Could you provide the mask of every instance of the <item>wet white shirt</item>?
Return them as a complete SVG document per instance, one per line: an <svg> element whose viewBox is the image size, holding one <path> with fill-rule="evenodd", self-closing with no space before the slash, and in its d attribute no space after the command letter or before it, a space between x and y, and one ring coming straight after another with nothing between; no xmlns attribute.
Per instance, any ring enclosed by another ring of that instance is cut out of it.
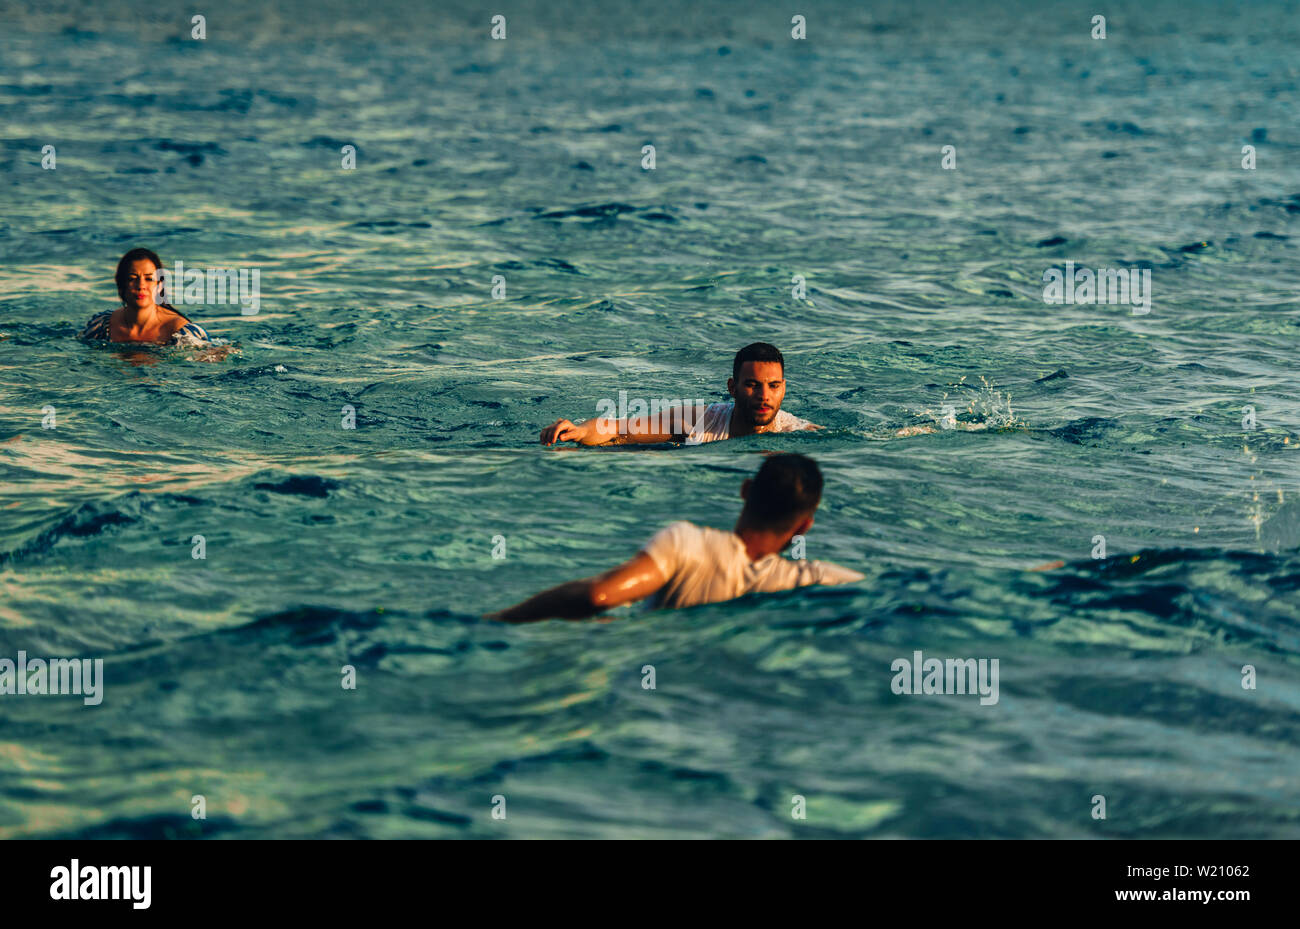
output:
<svg viewBox="0 0 1300 929"><path fill-rule="evenodd" d="M864 580L863 574L826 562L787 559L777 554L770 554L757 561L750 560L743 541L734 533L679 521L657 532L641 549L652 558L667 581L652 601L652 606L677 608L728 600L754 592L774 592L815 584L833 585Z"/></svg>
<svg viewBox="0 0 1300 929"><path fill-rule="evenodd" d="M730 438L730 424L735 402L721 402L708 405L702 417L695 424L685 441L686 445L696 445ZM794 416L783 410L779 410L774 418L772 426L767 432L787 432L803 430L812 427L811 423Z"/></svg>

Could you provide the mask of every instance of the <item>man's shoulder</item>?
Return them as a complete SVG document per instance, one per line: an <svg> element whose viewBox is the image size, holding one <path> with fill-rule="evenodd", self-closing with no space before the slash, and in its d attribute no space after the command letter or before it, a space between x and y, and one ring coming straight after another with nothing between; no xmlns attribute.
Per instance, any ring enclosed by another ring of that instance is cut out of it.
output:
<svg viewBox="0 0 1300 929"><path fill-rule="evenodd" d="M680 555L697 556L707 550L715 550L721 545L725 545L732 533L682 520L671 523L657 531L647 544L646 548L657 548L670 547Z"/></svg>
<svg viewBox="0 0 1300 929"><path fill-rule="evenodd" d="M722 401L703 405L703 413L697 413L697 418L687 436L686 444L695 445L710 441L729 438L731 416L734 409L734 402ZM700 404L695 409L700 410Z"/></svg>
<svg viewBox="0 0 1300 929"><path fill-rule="evenodd" d="M680 539L700 536L705 532L704 528L685 520L680 520L671 523L660 529L655 536L669 536Z"/></svg>
<svg viewBox="0 0 1300 929"><path fill-rule="evenodd" d="M700 425L706 425L712 428L716 428L722 424L729 424L731 414L734 409L734 401L722 401L705 404Z"/></svg>
<svg viewBox="0 0 1300 929"><path fill-rule="evenodd" d="M775 590L811 585L836 585L864 580L865 576L860 573L833 563L815 560L793 559L774 554L764 561L762 569L770 589Z"/></svg>
<svg viewBox="0 0 1300 929"><path fill-rule="evenodd" d="M817 428L814 424L806 420L800 418L784 410L779 410L775 419L775 427L774 431L782 432L795 431Z"/></svg>
<svg viewBox="0 0 1300 929"><path fill-rule="evenodd" d="M642 546L641 551L650 557L665 577L669 577L676 573L684 559L694 561L701 544L702 530L697 526L687 521L677 521L660 529Z"/></svg>

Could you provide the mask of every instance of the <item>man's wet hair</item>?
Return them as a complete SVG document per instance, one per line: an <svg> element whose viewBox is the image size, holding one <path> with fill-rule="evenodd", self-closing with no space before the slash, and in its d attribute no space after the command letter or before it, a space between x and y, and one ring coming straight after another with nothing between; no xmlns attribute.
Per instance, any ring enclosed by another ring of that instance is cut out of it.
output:
<svg viewBox="0 0 1300 929"><path fill-rule="evenodd" d="M758 342L746 346L736 353L733 363L733 379L739 381L742 365L747 362L775 362L780 364L784 372L784 360L780 351L773 345L766 343Z"/></svg>
<svg viewBox="0 0 1300 929"><path fill-rule="evenodd" d="M823 480L819 467L813 459L799 454L782 454L767 458L751 482L744 509L750 522L765 528L785 528L798 518L815 511L821 499Z"/></svg>

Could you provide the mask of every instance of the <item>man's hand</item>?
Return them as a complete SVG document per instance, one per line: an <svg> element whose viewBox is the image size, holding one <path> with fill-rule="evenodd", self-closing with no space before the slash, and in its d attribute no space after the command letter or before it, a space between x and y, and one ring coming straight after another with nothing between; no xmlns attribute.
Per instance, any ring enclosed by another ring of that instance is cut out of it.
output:
<svg viewBox="0 0 1300 929"><path fill-rule="evenodd" d="M558 442L570 441L582 444L591 444L587 441L592 431L589 423L575 424L566 419L559 419L542 431L540 439L542 445L552 445Z"/></svg>

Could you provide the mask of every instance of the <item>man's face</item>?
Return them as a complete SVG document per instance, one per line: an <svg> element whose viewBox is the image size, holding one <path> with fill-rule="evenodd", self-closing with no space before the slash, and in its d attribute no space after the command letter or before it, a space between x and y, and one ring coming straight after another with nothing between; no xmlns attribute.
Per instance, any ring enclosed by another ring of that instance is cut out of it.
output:
<svg viewBox="0 0 1300 929"><path fill-rule="evenodd" d="M781 406L786 386L782 364L774 361L750 362L742 364L739 379L728 379L728 390L735 400L737 412L756 427L766 426L772 423Z"/></svg>

